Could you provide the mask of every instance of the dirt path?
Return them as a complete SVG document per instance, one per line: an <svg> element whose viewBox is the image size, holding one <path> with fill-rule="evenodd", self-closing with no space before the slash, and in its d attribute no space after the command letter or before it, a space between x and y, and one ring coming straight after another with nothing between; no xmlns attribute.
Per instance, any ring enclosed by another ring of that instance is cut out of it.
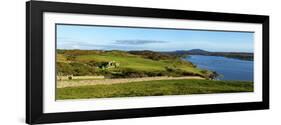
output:
<svg viewBox="0 0 281 125"><path fill-rule="evenodd" d="M169 77L163 76L165 77L153 77L135 78L129 78L115 79L111 79L93 80L68 80L58 81L57 84L57 88L71 87L78 86L94 85L103 84L111 84L128 83L133 82L146 81L161 80L165 80L182 79L204 79L204 78L196 76L192 76L178 77Z"/></svg>

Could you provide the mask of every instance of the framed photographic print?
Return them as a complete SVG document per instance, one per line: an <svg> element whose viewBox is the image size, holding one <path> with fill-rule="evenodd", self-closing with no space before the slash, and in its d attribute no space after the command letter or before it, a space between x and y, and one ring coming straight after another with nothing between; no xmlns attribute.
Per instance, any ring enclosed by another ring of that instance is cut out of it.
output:
<svg viewBox="0 0 281 125"><path fill-rule="evenodd" d="M269 16L192 11L144 8L67 3L34 1L26 2L26 22L26 54L27 58L26 95L26 122L30 124L79 121L160 116L205 113L269 109Z"/></svg>

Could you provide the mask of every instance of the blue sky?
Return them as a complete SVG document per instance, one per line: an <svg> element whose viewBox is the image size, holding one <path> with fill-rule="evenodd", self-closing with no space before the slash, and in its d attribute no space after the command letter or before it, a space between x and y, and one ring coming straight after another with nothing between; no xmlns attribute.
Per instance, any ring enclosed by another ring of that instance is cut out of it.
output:
<svg viewBox="0 0 281 125"><path fill-rule="evenodd" d="M244 32L233 32L213 31L191 30L160 29L146 28L138 28L116 27L91 26L71 25L62 25L58 24L57 27L57 49L73 49L96 50L142 50L165 51L185 50L196 49L201 49L209 51L226 52L253 52L253 45L254 33Z"/></svg>

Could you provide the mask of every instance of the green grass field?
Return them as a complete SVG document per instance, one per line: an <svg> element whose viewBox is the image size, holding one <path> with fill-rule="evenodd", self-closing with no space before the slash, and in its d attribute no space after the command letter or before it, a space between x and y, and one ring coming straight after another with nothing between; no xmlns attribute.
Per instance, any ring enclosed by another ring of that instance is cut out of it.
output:
<svg viewBox="0 0 281 125"><path fill-rule="evenodd" d="M90 51L86 52L81 50L65 50L65 53L57 53L57 63L59 63L58 71L65 75L76 74L71 72L71 70L80 72L78 75L103 75L105 71L95 67L88 65L86 65L92 62L96 63L103 62L107 62L114 61L121 65L116 68L112 68L106 69L106 72L112 73L113 72L122 72L127 71L139 73L150 74L154 74L152 73L164 75L170 74L175 75L179 75L179 73L171 73L171 71L167 71L167 66L181 72L185 72L187 74L191 74L204 77L208 77L213 73L209 71L196 68L193 64L187 61L184 61L179 58L167 58L156 60L145 58L140 55L131 54L127 52L119 51L105 51L101 52L97 51ZM69 59L70 54L74 58ZM77 54L78 51L81 54ZM158 56L164 56L159 54ZM70 64L74 64L75 62L75 66ZM87 71L81 71L86 69ZM88 71L89 69L92 71Z"/></svg>
<svg viewBox="0 0 281 125"><path fill-rule="evenodd" d="M253 82L235 81L226 81L204 80L192 80L169 80L147 81L143 82L125 83L120 84L102 85L97 85L85 86L75 87L57 88L56 95L56 100L71 99L79 99L100 98L124 97L146 96L150 96L173 95L178 95L199 94L222 93L246 92L253 92Z"/></svg>

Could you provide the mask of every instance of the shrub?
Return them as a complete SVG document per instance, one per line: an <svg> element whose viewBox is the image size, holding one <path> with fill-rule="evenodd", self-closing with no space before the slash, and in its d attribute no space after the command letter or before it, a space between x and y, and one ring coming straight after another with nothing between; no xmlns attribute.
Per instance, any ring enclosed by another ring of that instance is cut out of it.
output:
<svg viewBox="0 0 281 125"><path fill-rule="evenodd" d="M153 60L158 60L156 61L161 60L174 59L178 58L177 57L170 55L158 52L148 51L150 50L146 50L142 51L129 51L130 54L139 55L143 57L144 58L150 59Z"/></svg>
<svg viewBox="0 0 281 125"><path fill-rule="evenodd" d="M72 80L72 76L68 76L68 80Z"/></svg>
<svg viewBox="0 0 281 125"><path fill-rule="evenodd" d="M89 66L82 63L67 63L57 62L56 65L57 69L57 73L61 74L62 75L72 75L76 76L89 75L96 75L95 68Z"/></svg>
<svg viewBox="0 0 281 125"><path fill-rule="evenodd" d="M69 61L75 61L76 57L77 56L72 55L68 55L67 57L66 55L66 59Z"/></svg>

